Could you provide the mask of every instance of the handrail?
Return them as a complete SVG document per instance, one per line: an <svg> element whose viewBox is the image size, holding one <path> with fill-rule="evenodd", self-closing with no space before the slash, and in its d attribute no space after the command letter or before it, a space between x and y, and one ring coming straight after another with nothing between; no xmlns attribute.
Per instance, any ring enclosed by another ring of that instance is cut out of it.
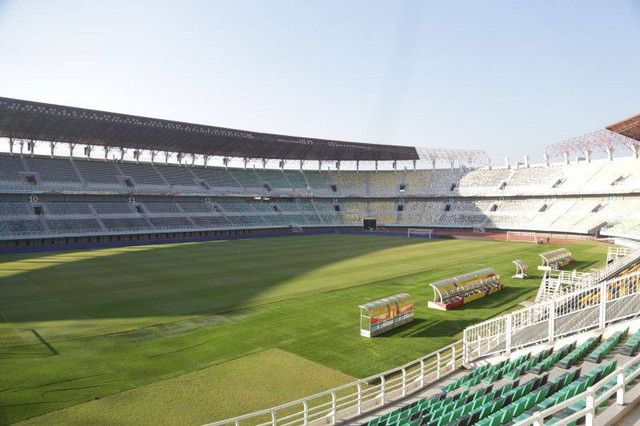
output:
<svg viewBox="0 0 640 426"><path fill-rule="evenodd" d="M640 270L632 273L605 281L561 295L549 300L542 301L504 315L478 323L466 328L463 333L465 353L465 362L494 353L506 352L545 341L552 342L557 338L575 332L593 328L604 328L613 321L640 315L636 307L636 299L640 294ZM624 310L618 303L626 304Z"/></svg>
<svg viewBox="0 0 640 426"><path fill-rule="evenodd" d="M437 380L462 365L462 340L455 342L399 367L325 391L271 408L240 416L208 424L207 426L240 425L243 421L270 416L271 420L260 424L271 425L304 425L323 418L328 419L332 424L338 420L358 416L365 412L374 410L392 400L399 399L428 385L431 380ZM279 416L279 412L298 406L297 411ZM351 390L351 393L340 396L340 392Z"/></svg>

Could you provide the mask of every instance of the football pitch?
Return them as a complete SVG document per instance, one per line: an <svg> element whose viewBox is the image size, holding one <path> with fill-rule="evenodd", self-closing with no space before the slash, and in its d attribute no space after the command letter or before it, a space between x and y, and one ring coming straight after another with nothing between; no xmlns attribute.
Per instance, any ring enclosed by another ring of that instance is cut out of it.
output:
<svg viewBox="0 0 640 426"><path fill-rule="evenodd" d="M383 236L327 234L209 242L144 246L0 256L0 425L24 421L28 424L199 424L270 407L398 366L459 339L464 327L517 307L518 303L535 296L542 275L534 268L539 262L538 253L562 246L455 239L431 240ZM434 297L428 282L491 266L502 276L507 289L449 312L427 310L426 303ZM415 322L370 340L359 336L359 304L402 292L410 293L416 300ZM584 270L603 265L607 246L589 242L569 246L577 260L573 267ZM524 259L530 266L531 280L513 280L513 259Z"/></svg>

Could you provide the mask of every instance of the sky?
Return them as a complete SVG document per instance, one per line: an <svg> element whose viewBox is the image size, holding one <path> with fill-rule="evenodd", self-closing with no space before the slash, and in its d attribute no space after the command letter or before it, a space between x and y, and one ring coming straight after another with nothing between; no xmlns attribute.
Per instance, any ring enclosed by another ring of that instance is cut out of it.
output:
<svg viewBox="0 0 640 426"><path fill-rule="evenodd" d="M533 162L540 162L546 145L601 128L640 111L640 0L453 1L324 0L320 1L250 0L171 1L157 0L0 0L0 96L256 131L351 141L444 148L483 149L500 165L506 155L514 162L529 154Z"/></svg>

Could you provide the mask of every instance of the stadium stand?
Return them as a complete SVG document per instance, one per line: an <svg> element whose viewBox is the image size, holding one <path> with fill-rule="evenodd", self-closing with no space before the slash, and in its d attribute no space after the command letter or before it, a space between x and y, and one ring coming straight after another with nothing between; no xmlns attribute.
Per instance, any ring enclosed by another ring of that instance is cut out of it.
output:
<svg viewBox="0 0 640 426"><path fill-rule="evenodd" d="M367 172L369 184L370 192L380 193L397 192L403 179L403 172Z"/></svg>
<svg viewBox="0 0 640 426"><path fill-rule="evenodd" d="M152 165L143 163L138 164L125 162L117 163L117 167L122 171L122 175L132 178L133 182L136 186L140 185L159 186L166 186L167 184Z"/></svg>
<svg viewBox="0 0 640 426"><path fill-rule="evenodd" d="M215 228L222 227L230 225L230 221L225 217L219 216L191 216L191 220L195 223L196 226L203 227L211 227Z"/></svg>
<svg viewBox="0 0 640 426"><path fill-rule="evenodd" d="M302 190L306 191L308 189L308 185L304 175L301 171L297 170L286 170L288 171L283 171L286 181L290 183L292 188L295 189Z"/></svg>
<svg viewBox="0 0 640 426"><path fill-rule="evenodd" d="M308 181L311 188L317 190L325 190L329 191L333 183L331 179L330 174L325 172L311 171L304 171L303 173Z"/></svg>
<svg viewBox="0 0 640 426"><path fill-rule="evenodd" d="M20 200L3 199L0 203L0 214L2 217L13 216L25 216L31 214L29 210L28 205Z"/></svg>
<svg viewBox="0 0 640 426"><path fill-rule="evenodd" d="M54 159L43 157L24 157L28 171L37 173L41 181L45 183L63 183L68 182L79 183L80 179L71 161L65 160L61 161Z"/></svg>
<svg viewBox="0 0 640 426"><path fill-rule="evenodd" d="M132 204L123 202L119 203L107 202L102 202L98 203L92 203L92 206L96 213L100 215L114 215L131 214L135 212L132 208Z"/></svg>
<svg viewBox="0 0 640 426"><path fill-rule="evenodd" d="M539 167L524 168L516 169L510 179L509 186L514 187L535 187L550 188L558 182L566 180L566 176L564 168L561 166L537 166Z"/></svg>
<svg viewBox="0 0 640 426"><path fill-rule="evenodd" d="M478 161L454 165L477 153L447 151L437 160L451 162L451 167L434 169L361 171L331 171L228 168L111 160L45 156L33 153L0 154L0 248L87 243L87 236L102 238L100 242L126 242L128 237L141 233L163 239L244 234L262 230L284 232L316 227L362 229L363 219L374 218L386 227L402 231L413 226L453 229L457 232L478 228L505 231L559 232L566 237L612 236L640 240L640 169L637 156L501 168L474 168ZM404 367L358 382L351 397L350 413L341 410L333 393L319 395L327 411L318 410L319 420L331 423L356 417L373 425L412 424L527 424L532 417L543 416L546 423L604 415L617 404L614 393L632 390L639 373L640 326L637 322L640 273L635 250L635 263L624 263L614 259L605 267L576 278L564 292L551 293L541 302L467 327L463 339ZM178 131L181 150L193 156L277 160L328 162L367 161L412 162L423 160L414 147L367 145L224 129L157 120L126 116L0 98L0 137L104 146L116 149L173 152ZM629 139L618 146L637 148L637 139ZM75 122L60 120L65 115L77 117ZM278 416L276 408L268 413L271 418ZM292 416L292 404L284 408Z"/></svg>
<svg viewBox="0 0 640 426"><path fill-rule="evenodd" d="M114 162L96 161L89 161L78 159L74 161L76 166L84 181L91 185L120 186L124 186L118 178L121 174Z"/></svg>
<svg viewBox="0 0 640 426"><path fill-rule="evenodd" d="M46 208L50 215L91 215L92 212L88 203L57 202L55 203L47 203Z"/></svg>
<svg viewBox="0 0 640 426"><path fill-rule="evenodd" d="M231 188L239 188L240 184L229 174L227 170L223 169L211 168L193 167L192 170L196 177L205 181L210 187Z"/></svg>
<svg viewBox="0 0 640 426"><path fill-rule="evenodd" d="M263 183L267 183L273 188L291 188L293 187L287 178L283 171L273 170L255 170L258 177Z"/></svg>
<svg viewBox="0 0 640 426"><path fill-rule="evenodd" d="M35 176L28 186L48 188L56 187L88 191L105 189L117 191L122 194L129 192L169 193L175 188L182 188L203 198L207 192L232 190L241 196L243 189L231 173L237 174L251 192L267 190L261 186L269 179L279 186L290 186L281 190L298 191L313 199L331 194L332 176L339 182L336 189L349 191L345 204L364 202L356 197L368 197L372 192L389 196L399 193L396 186L404 181L407 186L404 196L416 197L418 184L422 194L451 198L449 203L438 202L442 208L432 209L428 205L434 201L410 200L404 208L417 214L400 214L399 223L410 225L474 226L483 221L471 216L450 213L472 213L485 215L488 228L586 233L601 231L621 235L626 233L639 234L640 221L633 212L637 211L640 198L631 192L638 180L634 157L559 166L539 166L514 170L504 169L452 170L444 169L398 172L327 172L288 170L232 170L194 166L158 165L78 159L19 156L2 155L1 171L6 187L27 186L28 176ZM376 204L370 208L350 209L349 223L354 224L372 211L389 213L395 210L380 210ZM477 199L486 194L486 186L509 181L499 197ZM519 191L520 187L542 195L531 198L521 195L509 195L509 191ZM621 195L607 195L612 190L623 191ZM547 184L551 181L561 182L557 188ZM180 208L172 208L166 212L180 213ZM80 202L71 196L68 203ZM440 210L451 212L441 216ZM199 185L199 181L206 182L206 187ZM538 180L540 185L528 185ZM597 187L601 193L593 193Z"/></svg>
<svg viewBox="0 0 640 426"><path fill-rule="evenodd" d="M2 166L0 169L0 181L11 182L16 182L25 183L21 175L24 171L24 165L21 157L15 156L9 156L5 154L0 154L0 159Z"/></svg>
<svg viewBox="0 0 640 426"><path fill-rule="evenodd" d="M213 211L208 203L203 202L199 202L182 202L178 204L179 208L186 213L210 213Z"/></svg>
<svg viewBox="0 0 640 426"><path fill-rule="evenodd" d="M469 172L460 179L459 184L460 188L469 188L473 187L486 188L499 188L502 183L507 181L511 175L512 171L508 169L487 169L489 170L480 169Z"/></svg>
<svg viewBox="0 0 640 426"><path fill-rule="evenodd" d="M337 185L338 190L343 191L350 191L348 192L358 191L363 194L367 192L367 175L363 172L356 172L340 171L331 173L331 178L333 182Z"/></svg>
<svg viewBox="0 0 640 426"><path fill-rule="evenodd" d="M196 186L195 181L195 176L188 167L183 167L164 165L156 165L155 167L159 174L163 176L164 180L169 184L174 186L183 187L192 187Z"/></svg>
<svg viewBox="0 0 640 426"><path fill-rule="evenodd" d="M263 184L259 181L258 176L255 171L248 169L246 170L235 169L231 170L228 170L228 173L245 188L261 188Z"/></svg>
<svg viewBox="0 0 640 426"><path fill-rule="evenodd" d="M67 231L71 233L79 232L81 233L89 231L92 232L102 232L103 230L99 223L94 219L47 219L47 224L50 230L56 232L63 232Z"/></svg>
<svg viewBox="0 0 640 426"><path fill-rule="evenodd" d="M121 218L103 218L101 219L107 230L112 231L121 230L119 231L130 230L147 230L151 228L151 224L142 218L132 217L123 217Z"/></svg>
<svg viewBox="0 0 640 426"><path fill-rule="evenodd" d="M182 212L178 206L178 204L172 203L166 203L148 202L143 204L144 208L146 212L154 214L159 213L174 213L178 214Z"/></svg>

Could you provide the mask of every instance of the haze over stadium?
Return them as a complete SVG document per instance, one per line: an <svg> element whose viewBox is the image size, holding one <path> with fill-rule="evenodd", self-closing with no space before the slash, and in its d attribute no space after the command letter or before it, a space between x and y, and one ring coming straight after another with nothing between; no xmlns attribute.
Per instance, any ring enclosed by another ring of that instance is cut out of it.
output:
<svg viewBox="0 0 640 426"><path fill-rule="evenodd" d="M0 69L0 424L363 425L631 425L640 422L640 117L637 101L640 29L638 2L543 3L381 2L76 2L0 1L0 44L8 61Z"/></svg>

